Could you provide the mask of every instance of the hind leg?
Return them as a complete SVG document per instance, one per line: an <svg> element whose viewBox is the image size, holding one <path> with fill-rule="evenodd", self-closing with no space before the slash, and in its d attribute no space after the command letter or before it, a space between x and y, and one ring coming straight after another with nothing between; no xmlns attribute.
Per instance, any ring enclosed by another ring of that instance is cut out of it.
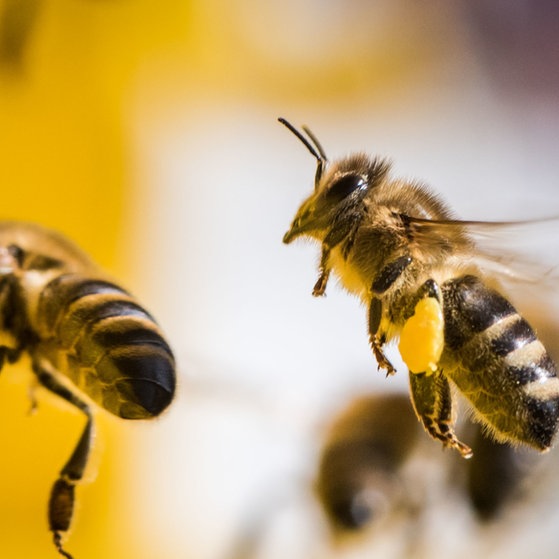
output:
<svg viewBox="0 0 559 559"><path fill-rule="evenodd" d="M428 433L434 438L441 441L445 447L455 448L464 458L470 458L473 454L471 449L457 438L454 432L452 417L452 397L448 381L442 372L438 371L432 374L418 373L410 373L410 384L412 403L417 416Z"/></svg>
<svg viewBox="0 0 559 559"><path fill-rule="evenodd" d="M33 368L40 384L53 393L62 398L82 411L87 416L87 421L80 438L71 456L61 471L51 490L48 513L50 529L53 534L53 541L59 553L68 559L72 559L71 555L64 549L62 544L63 534L68 531L73 516L75 496L75 487L83 477L88 459L93 437L93 420L89 406L68 388L59 382L55 376L39 364L34 362Z"/></svg>

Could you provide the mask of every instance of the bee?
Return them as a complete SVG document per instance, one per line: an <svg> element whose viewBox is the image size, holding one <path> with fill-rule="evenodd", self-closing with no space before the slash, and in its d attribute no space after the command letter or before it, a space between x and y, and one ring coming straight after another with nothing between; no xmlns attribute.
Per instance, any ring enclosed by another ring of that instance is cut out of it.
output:
<svg viewBox="0 0 559 559"><path fill-rule="evenodd" d="M62 541L71 524L75 498L75 487L83 477L93 439L94 424L91 400L112 414L125 419L150 419L160 414L170 403L174 395L176 379L173 353L153 318L130 294L114 283L77 247L62 235L34 224L4 221L0 223L0 368L5 362L14 363L26 354L30 358L31 368L40 385L77 408L86 416L86 425L73 452L61 471L51 490L48 517L54 543L61 556L71 559L71 555L63 548Z"/></svg>
<svg viewBox="0 0 559 559"><path fill-rule="evenodd" d="M334 536L359 533L397 512L408 511L412 516L433 498L415 494L410 488L419 487L427 491L433 490L422 476L423 469L409 468L411 462L431 461L430 471L439 464L451 484L446 490L457 490L481 523L495 521L512 505L526 495L528 482L540 456L525 448L515 448L510 445L496 442L485 435L479 425L469 425L466 429L475 440L476 455L470 460L457 463L452 460L443 461L428 448L423 447L419 434L420 427L406 397L399 393L369 395L357 397L337 415L327 431L321 450L315 486L317 497L325 513Z"/></svg>
<svg viewBox="0 0 559 559"><path fill-rule="evenodd" d="M321 455L316 484L317 495L335 532L358 531L396 507L404 498L398 472L416 447L419 427L407 400L402 394L361 397L351 403L335 420L328 433Z"/></svg>
<svg viewBox="0 0 559 559"><path fill-rule="evenodd" d="M475 223L456 220L446 205L423 184L390 177L391 165L388 160L359 153L338 160L329 165L323 148L308 128L302 127L306 136L283 119L279 120L303 143L317 161L313 192L301 205L283 241L288 244L300 237L315 239L321 246L319 276L312 293L316 297L324 295L331 271L335 272L346 289L359 297L368 309L368 327L370 344L378 365L392 375L395 369L383 351L387 341L399 339L399 352L408 369L412 404L418 418L431 436L468 458L473 454L470 447L458 439L454 429L452 384L469 400L475 418L497 441L528 445L545 452L552 444L559 422L559 383L556 365L530 325L501 292L495 278L476 261L477 248L469 229Z"/></svg>

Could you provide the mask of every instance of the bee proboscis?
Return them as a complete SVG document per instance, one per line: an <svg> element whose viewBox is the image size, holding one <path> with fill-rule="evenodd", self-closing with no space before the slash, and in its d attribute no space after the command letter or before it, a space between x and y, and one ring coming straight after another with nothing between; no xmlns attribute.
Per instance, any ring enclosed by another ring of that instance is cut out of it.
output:
<svg viewBox="0 0 559 559"><path fill-rule="evenodd" d="M75 487L83 477L93 438L93 415L90 400L116 416L126 419L148 419L158 415L169 405L174 395L176 379L173 353L153 318L131 295L114 283L79 249L62 235L34 224L5 221L0 223L0 331L2 338L0 349L0 369L5 362L14 363L25 353L30 357L32 370L40 385L68 402L85 414L87 421L77 445L52 488L49 505L49 522L56 548L63 557L72 558L62 545L63 536L69 528L73 516Z"/></svg>
<svg viewBox="0 0 559 559"><path fill-rule="evenodd" d="M457 221L443 202L422 184L390 177L391 163L385 159L359 153L328 163L324 150L308 128L302 127L306 136L284 120L279 121L299 138L317 161L313 192L301 205L283 241L289 243L300 237L312 238L321 244L319 277L313 289L313 296L324 295L331 271L335 272L347 290L359 296L367 308L370 343L379 366L391 374L396 371L382 349L388 341L399 338L400 353L409 370L411 398L415 412L429 434L468 459L473 451L454 433L452 384L456 386L471 404L475 417L496 440L515 444L524 443L542 451L550 448L559 424L559 383L556 366L531 326L500 291L476 260L477 246L467 230L473 222Z"/></svg>

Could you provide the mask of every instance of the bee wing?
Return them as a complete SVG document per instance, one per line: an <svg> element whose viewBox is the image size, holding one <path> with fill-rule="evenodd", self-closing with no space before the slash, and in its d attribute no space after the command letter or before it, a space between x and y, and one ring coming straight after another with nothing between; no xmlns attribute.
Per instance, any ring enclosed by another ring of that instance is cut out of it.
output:
<svg viewBox="0 0 559 559"><path fill-rule="evenodd" d="M416 242L428 248L436 248L447 242L457 239L465 251L465 258L470 259L485 274L494 281L520 312L538 329L538 333L555 358L559 359L559 338L557 334L559 327L559 236L559 216L549 218L521 221L498 222L447 220L431 220L412 217L407 219Z"/></svg>
<svg viewBox="0 0 559 559"><path fill-rule="evenodd" d="M534 220L497 222L462 220L432 220L405 216L416 242L425 247L440 247L454 238L467 249L468 255L478 263L481 269L498 276L500 280L506 283L555 283L555 287L559 287L559 216Z"/></svg>

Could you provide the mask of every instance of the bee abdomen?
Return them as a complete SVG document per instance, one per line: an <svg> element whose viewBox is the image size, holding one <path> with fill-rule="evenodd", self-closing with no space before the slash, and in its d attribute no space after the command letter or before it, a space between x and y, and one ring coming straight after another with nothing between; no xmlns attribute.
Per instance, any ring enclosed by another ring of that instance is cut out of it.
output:
<svg viewBox="0 0 559 559"><path fill-rule="evenodd" d="M171 401L175 390L175 366L172 352L152 317L122 289L106 281L86 279L80 276L68 274L58 277L46 286L40 298L37 314L38 325L43 334L43 339L48 340L52 360L56 360L57 368L70 377L75 384L106 409L116 415L126 418L145 418L157 415L165 409Z"/></svg>
<svg viewBox="0 0 559 559"><path fill-rule="evenodd" d="M477 410L498 439L524 442L542 450L549 448L559 425L559 383L556 366L528 322L521 317L510 303L496 291L486 287L481 280L472 276L464 276L447 282L442 286L443 293L445 324L445 342L451 356L458 366L448 374Z"/></svg>
<svg viewBox="0 0 559 559"><path fill-rule="evenodd" d="M447 281L442 287L444 303L445 335L445 345L454 350L458 350L475 335L483 332L504 318L517 313L514 307L496 291L488 289L479 279L471 275L467 275Z"/></svg>

